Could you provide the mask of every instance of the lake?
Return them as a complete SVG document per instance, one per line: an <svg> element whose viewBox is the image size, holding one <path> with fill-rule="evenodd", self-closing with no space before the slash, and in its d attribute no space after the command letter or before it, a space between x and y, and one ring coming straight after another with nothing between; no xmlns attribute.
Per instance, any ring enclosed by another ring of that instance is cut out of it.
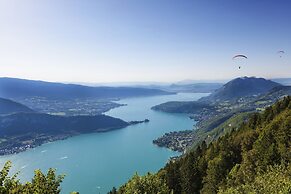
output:
<svg viewBox="0 0 291 194"><path fill-rule="evenodd" d="M12 172L20 171L19 178L23 181L32 179L34 169L40 169L46 172L48 168L52 167L57 169L58 174L66 174L65 180L62 184L62 193L68 193L72 191L78 191L85 194L94 193L107 193L113 186L117 187L124 183L136 172L143 174L147 172L155 172L165 165L169 157L180 154L164 148L160 148L152 144L152 140L168 132L188 129L192 129L195 123L186 114L178 114L166 113L150 110L152 106L169 101L185 101L196 100L208 94L201 93L180 93L175 95L171 95L131 98L123 99L116 102L128 105L109 110L106 114L115 117L128 121L149 119L150 123L145 123L129 126L118 130L102 133L95 133L80 135L60 141L52 142L24 152L12 155L0 157L1 168L6 160L11 160L13 164Z"/></svg>

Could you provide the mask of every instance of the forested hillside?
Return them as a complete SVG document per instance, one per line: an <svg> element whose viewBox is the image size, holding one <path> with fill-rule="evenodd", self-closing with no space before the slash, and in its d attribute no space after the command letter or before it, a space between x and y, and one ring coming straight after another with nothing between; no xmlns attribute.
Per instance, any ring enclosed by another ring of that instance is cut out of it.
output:
<svg viewBox="0 0 291 194"><path fill-rule="evenodd" d="M0 172L0 193L3 194L59 194L61 191L61 184L65 176L66 175L57 175L56 173L56 169L51 169L53 168L48 169L47 174L45 174L40 170L35 170L34 175L34 176L31 181L32 182L21 183L17 176L18 176L18 173L15 174L11 176L10 173L11 166L11 162L7 161ZM72 192L69 194L80 194L77 192Z"/></svg>
<svg viewBox="0 0 291 194"><path fill-rule="evenodd" d="M52 115L40 113L18 113L2 116L0 116L0 155L11 154L20 152L25 150L31 148L35 147L47 142L51 142L56 140L60 140L76 135L87 133L98 132L102 132L111 130L118 129L125 127L129 125L129 123L122 120L105 115L87 116L67 116L69 117L62 116Z"/></svg>
<svg viewBox="0 0 291 194"><path fill-rule="evenodd" d="M208 194L215 193L291 193L291 168L290 164L291 156L291 97L289 96L269 107L262 113L253 113L237 130L233 130L229 133L208 145L204 142L196 149L179 159L170 162L156 174L148 174L144 176L135 175L130 181L122 186L118 190L114 189L109 193L183 193L187 194L202 193Z"/></svg>
<svg viewBox="0 0 291 194"><path fill-rule="evenodd" d="M231 80L227 83L217 90L210 95L199 100L204 101L223 101L228 100L233 101L239 99L239 98L248 96L264 94L265 93L272 89L272 88L280 86L281 85L277 83L270 80L267 80L263 78L249 77L242 77Z"/></svg>
<svg viewBox="0 0 291 194"><path fill-rule="evenodd" d="M10 114L20 112L33 112L33 110L24 105L21 104L8 99L0 98L0 114Z"/></svg>

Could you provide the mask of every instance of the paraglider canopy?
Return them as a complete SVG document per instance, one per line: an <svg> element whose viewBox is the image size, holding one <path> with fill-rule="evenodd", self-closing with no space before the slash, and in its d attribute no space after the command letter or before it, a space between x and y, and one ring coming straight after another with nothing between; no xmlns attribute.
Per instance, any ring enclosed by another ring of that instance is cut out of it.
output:
<svg viewBox="0 0 291 194"><path fill-rule="evenodd" d="M283 56L281 55L286 53L282 50L281 50L277 52L280 56L281 57Z"/></svg>
<svg viewBox="0 0 291 194"><path fill-rule="evenodd" d="M234 60L237 59L247 59L249 58L245 55L239 54L234 56L233 57L232 59ZM239 69L241 69L241 65L239 65Z"/></svg>
<svg viewBox="0 0 291 194"><path fill-rule="evenodd" d="M242 58L248 59L247 56L239 54L240 55L236 55L231 59Z"/></svg>

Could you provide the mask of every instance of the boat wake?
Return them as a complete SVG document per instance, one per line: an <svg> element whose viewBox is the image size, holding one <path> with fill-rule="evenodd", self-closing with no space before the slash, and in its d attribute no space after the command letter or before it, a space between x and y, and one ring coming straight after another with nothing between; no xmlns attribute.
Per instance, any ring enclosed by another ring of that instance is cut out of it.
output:
<svg viewBox="0 0 291 194"><path fill-rule="evenodd" d="M27 167L29 165L25 165L20 168L23 169Z"/></svg>

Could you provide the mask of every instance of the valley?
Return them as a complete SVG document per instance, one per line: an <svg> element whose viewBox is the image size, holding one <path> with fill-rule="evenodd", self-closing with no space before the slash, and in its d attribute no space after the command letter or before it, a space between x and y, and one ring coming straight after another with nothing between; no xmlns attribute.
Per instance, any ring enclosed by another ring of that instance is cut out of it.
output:
<svg viewBox="0 0 291 194"><path fill-rule="evenodd" d="M147 122L126 126L126 127L108 132L86 133L78 134L60 141L55 141L46 143L16 154L0 156L0 165L3 165L5 161L11 160L13 165L12 172L20 171L19 178L23 181L30 180L33 176L33 171L37 168L45 171L52 166L58 169L58 172L67 174L62 185L62 193L68 193L74 190L84 193L106 193L114 186L122 184L137 171L140 173L145 173L149 171L156 171L164 165L170 157L179 155L179 153L166 149L155 146L152 141L165 133L187 129L191 129L196 122L190 118L185 114L165 113L151 110L152 106L165 102L173 100L178 101L191 101L196 100L209 94L199 93L194 94L188 93L181 93L173 95L168 95L139 97L122 99L114 102L120 104L127 104L127 106L122 106L112 109L104 114L114 118L119 118L125 122L150 120ZM87 181L79 181L89 176L92 177ZM143 156L146 156L146 161ZM118 165L115 164L118 160Z"/></svg>
<svg viewBox="0 0 291 194"><path fill-rule="evenodd" d="M0 143L0 194L250 194L291 194L291 35L291 1L225 0L218 1L190 0L179 1L133 0L96 0L75 1L65 0L0 0Z"/></svg>
<svg viewBox="0 0 291 194"><path fill-rule="evenodd" d="M53 141L66 139L66 138L86 133L101 132L105 132L123 128L127 126L149 121L144 118L141 120L124 121L120 119L104 115L102 114L112 109L127 105L114 102L115 101L124 98L143 96L168 95L172 93L156 89L137 88L129 87L90 87L81 85L57 83L13 78L0 78L0 93L2 98L0 98L0 133L1 137L0 146L0 155L4 155L18 153Z"/></svg>
<svg viewBox="0 0 291 194"><path fill-rule="evenodd" d="M278 100L286 96L291 95L291 86L284 86L272 81L262 79L262 78L245 77L243 78L239 78L232 80L208 96L202 98L194 102L168 102L152 107L153 110L176 113L185 113L189 114L190 118L195 120L198 123L193 128L191 134L189 131L166 134L152 142L159 146L166 147L173 150L177 150L184 152L187 150L193 149L203 141L210 142L221 136L227 132L237 129L239 125L245 121L245 119L250 113L263 111L267 107L273 104ZM188 146L182 146L181 143L178 143L181 139L186 142ZM239 88L239 93L235 91Z"/></svg>
<svg viewBox="0 0 291 194"><path fill-rule="evenodd" d="M12 99L23 104L38 112L62 116L67 116L88 115L92 116L95 115L99 115L108 111L111 109L116 108L120 106L125 106L125 104L119 104L111 101L118 100L116 99L105 99L93 98L71 99L52 99L44 97L31 97L19 98L20 97Z"/></svg>

